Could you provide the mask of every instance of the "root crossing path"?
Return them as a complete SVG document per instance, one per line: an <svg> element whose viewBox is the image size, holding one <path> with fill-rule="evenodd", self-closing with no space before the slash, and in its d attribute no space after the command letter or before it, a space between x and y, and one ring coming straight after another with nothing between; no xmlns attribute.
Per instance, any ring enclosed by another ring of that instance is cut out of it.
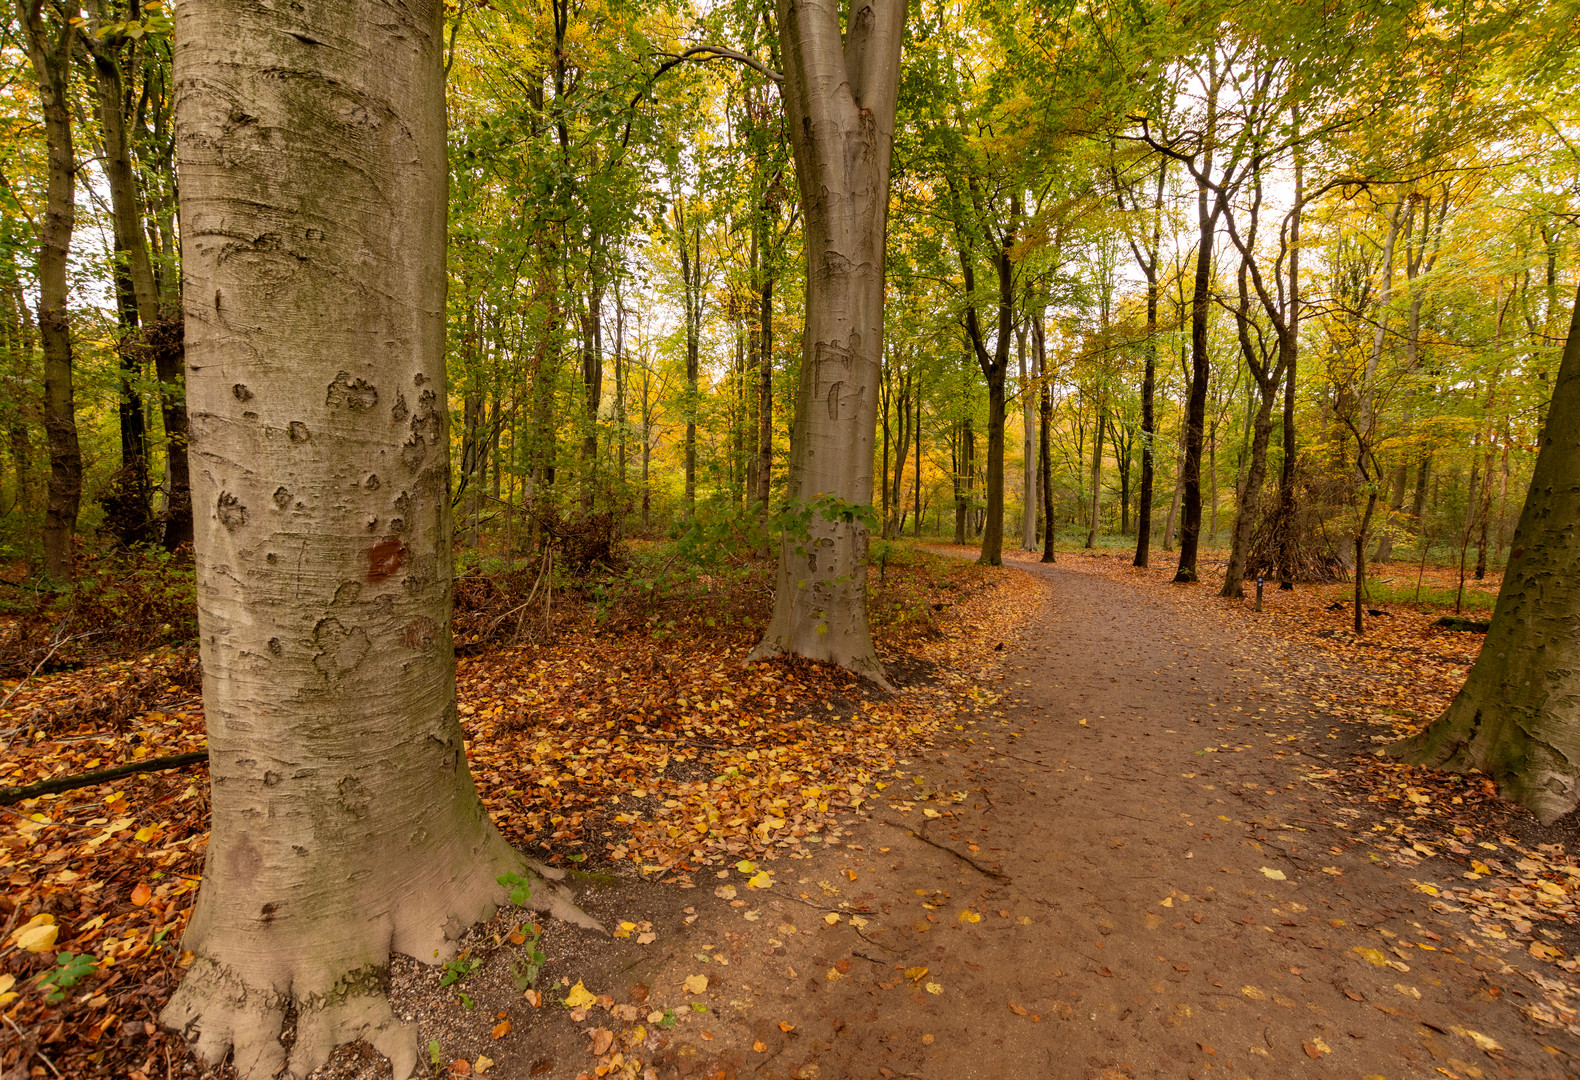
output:
<svg viewBox="0 0 1580 1080"><path fill-rule="evenodd" d="M1077 569L1020 564L1047 584L1047 600L1003 665L1004 700L906 768L863 823L768 895L746 916L713 900L664 968L646 973L656 992L691 970L710 974L709 1013L681 1025L654 1060L660 1076L1048 1078L1535 1077L1575 1076L1575 1039L1527 1020L1516 1008L1528 984L1503 961L1463 944L1458 915L1436 911L1408 874L1351 846L1376 818L1310 778L1329 760L1358 751L1308 701L1286 690L1237 634L1148 585L1113 580ZM688 942L699 931L725 953L722 968ZM927 794L964 793L952 806Z"/></svg>

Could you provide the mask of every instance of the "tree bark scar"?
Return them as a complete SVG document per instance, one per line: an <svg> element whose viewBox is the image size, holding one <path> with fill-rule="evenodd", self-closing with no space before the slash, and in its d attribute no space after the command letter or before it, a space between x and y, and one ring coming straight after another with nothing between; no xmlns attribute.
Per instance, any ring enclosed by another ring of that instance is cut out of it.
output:
<svg viewBox="0 0 1580 1080"><path fill-rule="evenodd" d="M367 581L374 584L384 581L396 573L405 562L406 548L397 536L387 536L367 551L369 566Z"/></svg>
<svg viewBox="0 0 1580 1080"><path fill-rule="evenodd" d="M377 389L361 378L352 378L348 372L341 371L327 387L326 405L330 407L344 406L350 411L359 411L369 409L376 405L378 398Z"/></svg>

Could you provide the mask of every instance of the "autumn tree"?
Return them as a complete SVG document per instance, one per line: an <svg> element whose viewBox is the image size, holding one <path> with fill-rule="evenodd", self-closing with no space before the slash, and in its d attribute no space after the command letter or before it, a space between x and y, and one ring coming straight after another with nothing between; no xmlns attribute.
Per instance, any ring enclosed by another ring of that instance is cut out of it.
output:
<svg viewBox="0 0 1580 1080"><path fill-rule="evenodd" d="M470 777L456 705L452 643L448 423L444 400L445 134L440 6L426 0L394 5L352 1L303 12L229 0L180 7L175 60L191 402L199 614L212 789L212 830L202 890L183 943L196 957L162 1016L213 1066L230 1054L241 1077L306 1076L341 1042L364 1038L390 1059L398 1080L410 1075L418 1058L415 1031L394 1019L382 986L392 949L431 963L454 955L456 935L505 900L507 875L533 876L487 818ZM531 904L578 918L562 895L538 882ZM280 1034L289 1013L296 1027L289 1059Z"/></svg>

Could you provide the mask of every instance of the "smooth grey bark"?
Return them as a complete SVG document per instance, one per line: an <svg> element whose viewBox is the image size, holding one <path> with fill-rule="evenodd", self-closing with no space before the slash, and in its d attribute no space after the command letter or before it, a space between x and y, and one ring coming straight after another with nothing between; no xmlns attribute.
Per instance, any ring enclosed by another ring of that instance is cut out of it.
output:
<svg viewBox="0 0 1580 1080"><path fill-rule="evenodd" d="M1104 411L1102 398L1100 394L1096 403L1097 423L1094 439L1091 472L1092 489L1090 499L1088 518L1089 531L1083 547L1090 549L1094 548L1100 522L1101 465L1106 417Z"/></svg>
<svg viewBox="0 0 1580 1080"><path fill-rule="evenodd" d="M1393 747L1391 752L1412 762L1462 772L1478 769L1495 779L1503 795L1529 809L1548 824L1580 804L1580 596L1580 461L1580 298L1578 294L1529 489L1485 643L1459 694L1441 717L1414 738Z"/></svg>
<svg viewBox="0 0 1580 1080"><path fill-rule="evenodd" d="M160 1019L187 1036L205 1063L231 1062L245 1080L308 1075L341 1042L364 1038L390 1059L399 1080L417 1065L416 1031L393 1018L383 986L392 949L431 964L454 955L458 935L506 898L497 875L528 870L487 818L469 772L457 714L450 618L452 575L444 334L446 171L440 4L336 0L308 9L216 0L177 8L175 66L196 530L198 608L211 772L212 828L201 891L182 945L196 956ZM578 918L562 894L539 883L532 904ZM288 1013L294 1014L295 1041L288 1051L279 1037Z"/></svg>
<svg viewBox="0 0 1580 1080"><path fill-rule="evenodd" d="M803 355L793 428L787 498L792 505L809 506L822 499L864 508L872 502L878 378L883 347L885 250L890 168L905 0L854 0L842 29L839 0L777 0L778 21L785 66L784 96L803 210L807 275ZM782 537L773 614L753 658L790 653L833 662L887 684L871 640L866 607L868 529L859 516L813 512L805 538Z"/></svg>

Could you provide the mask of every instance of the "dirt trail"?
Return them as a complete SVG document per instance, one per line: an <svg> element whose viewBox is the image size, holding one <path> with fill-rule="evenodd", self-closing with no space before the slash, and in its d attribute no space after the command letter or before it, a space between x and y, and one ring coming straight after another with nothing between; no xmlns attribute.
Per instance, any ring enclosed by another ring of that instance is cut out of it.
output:
<svg viewBox="0 0 1580 1080"><path fill-rule="evenodd" d="M1002 709L987 709L924 759L913 760L873 813L775 890L730 904L695 890L700 919L671 936L666 960L626 971L658 1003L682 1000L676 1026L646 1032L644 1058L662 1076L841 1078L1154 1077L1557 1077L1574 1075L1575 1040L1531 1025L1507 999L1523 985L1503 961L1463 947L1455 915L1434 913L1406 875L1346 849L1371 824L1365 807L1345 806L1303 775L1338 752L1333 727L1246 657L1249 645L1228 628L1190 618L1157 591L1081 572L1078 567L1022 565L1050 586L1036 623L1005 663ZM707 974L707 992L687 995L678 985L689 974ZM965 794L952 808L922 796L936 791ZM576 1065L561 1058L553 1074L576 1075Z"/></svg>
<svg viewBox="0 0 1580 1080"><path fill-rule="evenodd" d="M542 1008L529 1008L493 965L466 985L477 1005L465 1010L417 964L396 965L395 1007L450 1049L485 1047L491 1077L863 1080L1282 1078L1575 1077L1580 1041L1527 1019L1517 1007L1537 992L1505 959L1479 951L1464 917L1422 890L1405 867L1355 839L1381 826L1377 804L1348 802L1323 782L1327 765L1369 747L1362 732L1324 717L1269 658L1268 643L1151 582L1115 580L1076 556L1050 568L1011 557L1047 589L1019 642L1008 642L998 692L923 755L903 761L880 796L821 835L823 851L811 859L775 861L772 889L748 889L752 867L699 875L696 889L613 881L584 895L585 908L607 921L636 920L635 933L612 941L556 924L548 930ZM325 1076L371 1078L389 1073L366 1049L345 1052ZM575 1012L557 1005L577 979L602 1000ZM514 1033L491 1040L489 1025L510 1019ZM508 915L488 932L509 934Z"/></svg>

